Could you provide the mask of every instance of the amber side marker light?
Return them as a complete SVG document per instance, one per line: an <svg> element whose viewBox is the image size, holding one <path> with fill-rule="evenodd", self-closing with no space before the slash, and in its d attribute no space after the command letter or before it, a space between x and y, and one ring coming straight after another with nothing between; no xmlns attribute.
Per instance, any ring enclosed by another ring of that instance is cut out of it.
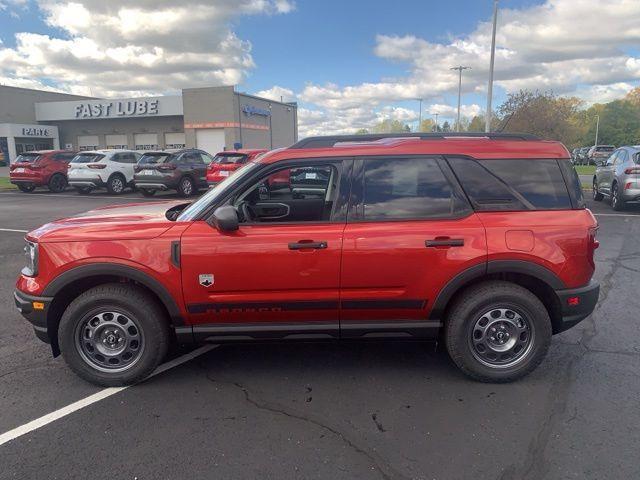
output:
<svg viewBox="0 0 640 480"><path fill-rule="evenodd" d="M36 310L44 310L45 306L43 302L32 302L33 309Z"/></svg>

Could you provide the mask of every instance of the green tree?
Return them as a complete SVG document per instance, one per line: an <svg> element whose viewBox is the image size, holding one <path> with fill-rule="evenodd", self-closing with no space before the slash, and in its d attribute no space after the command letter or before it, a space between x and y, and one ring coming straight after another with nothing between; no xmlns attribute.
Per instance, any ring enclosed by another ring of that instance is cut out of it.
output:
<svg viewBox="0 0 640 480"><path fill-rule="evenodd" d="M365 135L369 133L369 131L368 130L364 128L360 128L354 133L357 135Z"/></svg>
<svg viewBox="0 0 640 480"><path fill-rule="evenodd" d="M446 121L442 124L441 131L444 132L451 132L451 127L448 121Z"/></svg>
<svg viewBox="0 0 640 480"><path fill-rule="evenodd" d="M386 119L373 127L372 130L373 133L400 133L409 132L410 128L408 125L404 124L398 120Z"/></svg>

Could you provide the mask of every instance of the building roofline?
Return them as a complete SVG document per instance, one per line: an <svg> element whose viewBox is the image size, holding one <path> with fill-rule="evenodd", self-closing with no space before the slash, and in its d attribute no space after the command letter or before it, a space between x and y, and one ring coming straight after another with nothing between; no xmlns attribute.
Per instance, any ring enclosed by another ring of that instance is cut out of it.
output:
<svg viewBox="0 0 640 480"><path fill-rule="evenodd" d="M98 97L91 97L58 91L52 90L36 89L23 87L19 87L10 85L0 84L0 88L9 88L13 89L20 90L44 93L51 93L61 95L65 95L73 97L77 97L81 99L101 99Z"/></svg>

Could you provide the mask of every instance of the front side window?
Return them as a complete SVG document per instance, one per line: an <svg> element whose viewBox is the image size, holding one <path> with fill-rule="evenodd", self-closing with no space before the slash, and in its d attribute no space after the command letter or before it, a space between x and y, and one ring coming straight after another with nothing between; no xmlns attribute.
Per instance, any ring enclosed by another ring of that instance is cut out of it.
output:
<svg viewBox="0 0 640 480"><path fill-rule="evenodd" d="M460 158L449 158L449 162L465 191L477 210L487 211L504 210L547 210L572 208L568 191L557 160L553 159L476 160Z"/></svg>
<svg viewBox="0 0 640 480"><path fill-rule="evenodd" d="M403 159L369 159L364 161L364 183L363 200L365 221L444 218L457 216L467 208L466 202L453 187L446 177L436 159L430 158L407 158Z"/></svg>
<svg viewBox="0 0 640 480"><path fill-rule="evenodd" d="M341 167L340 163L325 164L311 164L281 169L271 173L257 181L236 196L231 203L238 210L241 223L308 222L322 222L331 220L337 197L340 183Z"/></svg>

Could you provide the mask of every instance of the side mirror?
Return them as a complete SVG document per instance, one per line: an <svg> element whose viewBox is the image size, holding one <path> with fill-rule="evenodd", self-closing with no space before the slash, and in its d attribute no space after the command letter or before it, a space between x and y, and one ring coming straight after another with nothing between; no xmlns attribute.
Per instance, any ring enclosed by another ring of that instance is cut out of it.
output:
<svg viewBox="0 0 640 480"><path fill-rule="evenodd" d="M230 232L238 230L239 226L239 220L237 210L232 206L228 205L226 206L222 206L216 209L213 214L208 223L222 232Z"/></svg>

